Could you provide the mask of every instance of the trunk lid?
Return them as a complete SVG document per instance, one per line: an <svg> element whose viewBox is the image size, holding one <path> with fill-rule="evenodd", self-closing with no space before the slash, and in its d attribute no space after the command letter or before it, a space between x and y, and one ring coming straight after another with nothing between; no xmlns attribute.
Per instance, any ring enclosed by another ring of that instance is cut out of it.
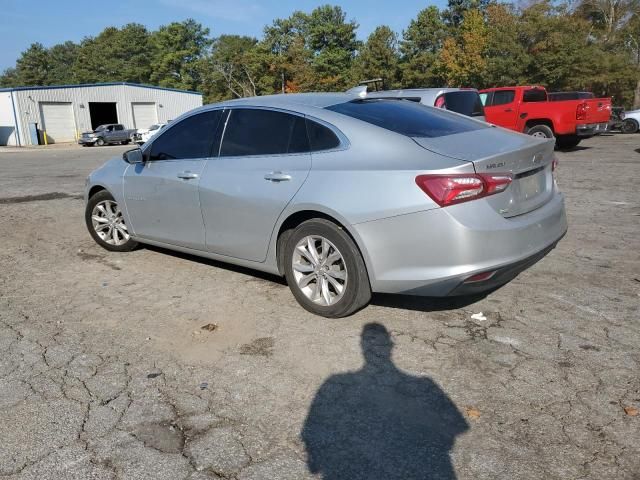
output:
<svg viewBox="0 0 640 480"><path fill-rule="evenodd" d="M473 163L476 173L488 174L511 173L514 180L504 192L484 198L499 214L506 218L524 214L542 206L553 197L552 163L555 142L550 139L540 139L494 127L459 134L433 138L413 138L419 145L426 149L442 155Z"/></svg>
<svg viewBox="0 0 640 480"><path fill-rule="evenodd" d="M605 123L609 121L611 116L611 98L596 98L594 99L588 99L583 101L587 104L586 113L586 119L585 123L589 124L594 123Z"/></svg>

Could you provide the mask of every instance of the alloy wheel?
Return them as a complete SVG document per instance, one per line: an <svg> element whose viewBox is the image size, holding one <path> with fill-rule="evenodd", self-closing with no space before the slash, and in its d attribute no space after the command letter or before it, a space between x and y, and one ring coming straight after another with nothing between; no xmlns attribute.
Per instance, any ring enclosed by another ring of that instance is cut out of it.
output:
<svg viewBox="0 0 640 480"><path fill-rule="evenodd" d="M334 244L322 236L311 235L303 238L297 243L293 253L292 264L294 278L298 287L309 300L321 306L330 306L338 302L343 296L347 285L348 275L345 261L341 253Z"/></svg>
<svg viewBox="0 0 640 480"><path fill-rule="evenodd" d="M123 218L122 212L115 201L111 200L105 200L96 204L93 209L91 217L92 225L97 235L106 243L117 246L125 244L130 238L128 231Z"/></svg>

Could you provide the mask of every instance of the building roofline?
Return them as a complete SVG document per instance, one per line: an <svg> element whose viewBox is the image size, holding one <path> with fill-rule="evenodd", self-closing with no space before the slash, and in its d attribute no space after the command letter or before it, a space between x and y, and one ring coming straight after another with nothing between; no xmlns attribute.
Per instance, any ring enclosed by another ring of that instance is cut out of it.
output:
<svg viewBox="0 0 640 480"><path fill-rule="evenodd" d="M78 88L103 87L104 86L125 86L145 88L153 89L198 95L202 96L202 93L194 91L177 89L175 88L162 87L145 84L139 84L128 82L106 82L104 83L83 84L63 85L37 86L27 86L8 88L0 88L0 92L7 92L31 90L65 89Z"/></svg>

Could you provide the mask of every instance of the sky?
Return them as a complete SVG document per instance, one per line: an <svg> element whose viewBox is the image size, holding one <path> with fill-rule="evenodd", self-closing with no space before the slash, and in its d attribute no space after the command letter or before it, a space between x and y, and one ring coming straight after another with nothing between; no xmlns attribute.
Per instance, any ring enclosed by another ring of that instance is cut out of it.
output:
<svg viewBox="0 0 640 480"><path fill-rule="evenodd" d="M375 27L382 24L388 25L400 34L421 9L433 4L441 7L446 4L446 0L333 0L318 1L310 0L77 0L0 0L0 71L13 66L20 53L29 47L30 43L39 42L47 47L69 40L77 42L88 36L94 36L107 26L119 26L134 22L143 24L150 29L175 21L193 18L211 30L211 35L230 34L250 35L260 38L264 27L274 19L287 17L295 10L310 11L317 6L328 3L340 5L346 13L348 18L359 22L358 37L364 40Z"/></svg>

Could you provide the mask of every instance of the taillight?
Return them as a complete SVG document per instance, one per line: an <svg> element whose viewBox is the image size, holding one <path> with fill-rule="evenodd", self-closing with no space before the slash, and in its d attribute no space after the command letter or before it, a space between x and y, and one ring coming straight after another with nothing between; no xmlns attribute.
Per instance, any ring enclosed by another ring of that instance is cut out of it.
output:
<svg viewBox="0 0 640 480"><path fill-rule="evenodd" d="M576 120L586 120L587 112L587 108L588 108L586 103L582 103L577 105L576 110Z"/></svg>
<svg viewBox="0 0 640 480"><path fill-rule="evenodd" d="M504 191L512 181L512 175L508 173L504 174L481 174L421 175L417 176L415 180L417 185L433 200L442 207L477 199Z"/></svg>

